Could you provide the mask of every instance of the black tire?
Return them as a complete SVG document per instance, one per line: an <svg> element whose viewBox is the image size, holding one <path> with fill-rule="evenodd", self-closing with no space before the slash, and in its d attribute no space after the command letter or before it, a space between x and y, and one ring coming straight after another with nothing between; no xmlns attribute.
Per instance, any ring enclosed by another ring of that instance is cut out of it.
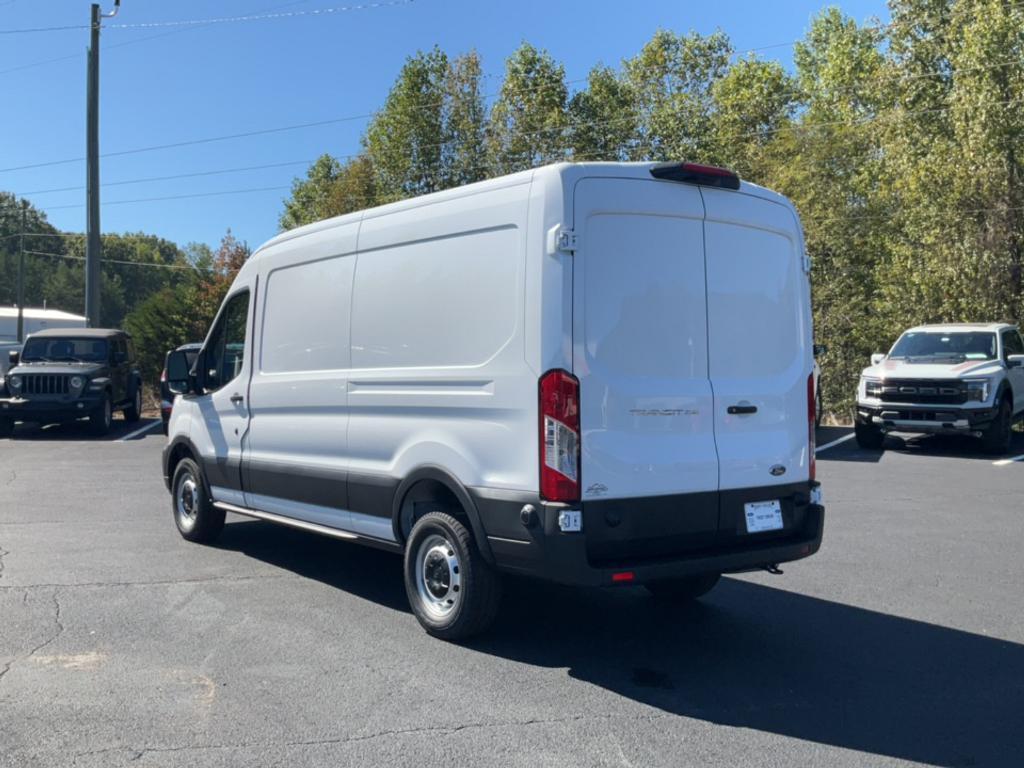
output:
<svg viewBox="0 0 1024 768"><path fill-rule="evenodd" d="M206 483L198 466L193 460L185 458L181 460L176 466L171 487L172 493L171 506L175 524L182 537L189 541L203 543L213 542L220 535L225 523L225 512L213 506Z"/></svg>
<svg viewBox="0 0 1024 768"><path fill-rule="evenodd" d="M103 401L99 407L89 416L89 429L92 434L98 436L102 436L108 434L111 428L113 410L111 397L108 392L104 397Z"/></svg>
<svg viewBox="0 0 1024 768"><path fill-rule="evenodd" d="M683 602L695 600L705 595L713 589L720 582L721 575L717 573L709 573L690 577L678 579L652 582L645 584L645 587L655 598Z"/></svg>
<svg viewBox="0 0 1024 768"><path fill-rule="evenodd" d="M0 438L10 437L12 435L14 426L13 420L6 418L0 418Z"/></svg>
<svg viewBox="0 0 1024 768"><path fill-rule="evenodd" d="M124 417L127 422L132 423L139 421L141 417L142 408L141 395L142 389L141 384L137 384L134 390L131 404L123 410Z"/></svg>
<svg viewBox="0 0 1024 768"><path fill-rule="evenodd" d="M169 418L165 417L162 417L162 432L164 436L169 436Z"/></svg>
<svg viewBox="0 0 1024 768"><path fill-rule="evenodd" d="M996 417L982 436L983 447L986 452L992 454L1002 454L1009 450L1012 438L1012 405L1010 399L1004 395L1001 401Z"/></svg>
<svg viewBox="0 0 1024 768"><path fill-rule="evenodd" d="M856 442L860 448L870 450L880 450L883 446L885 435L881 430L869 423L856 420L854 425Z"/></svg>
<svg viewBox="0 0 1024 768"><path fill-rule="evenodd" d="M480 633L489 627L497 615L501 593L500 577L484 560L470 532L458 519L444 512L434 511L423 516L414 525L406 546L404 571L407 596L415 616L427 633L444 640L461 640Z"/></svg>

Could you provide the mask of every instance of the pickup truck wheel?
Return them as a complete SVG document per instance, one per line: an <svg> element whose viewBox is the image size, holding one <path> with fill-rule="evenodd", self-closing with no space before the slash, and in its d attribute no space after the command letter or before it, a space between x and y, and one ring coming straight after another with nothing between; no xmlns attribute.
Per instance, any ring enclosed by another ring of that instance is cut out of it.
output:
<svg viewBox="0 0 1024 768"><path fill-rule="evenodd" d="M406 592L414 614L427 633L444 640L460 640L482 632L491 624L496 616L500 599L500 579L484 560L471 534L459 520L445 512L435 511L422 516L414 526L407 542L404 567Z"/></svg>
<svg viewBox="0 0 1024 768"><path fill-rule="evenodd" d="M1012 408L1009 398L1004 397L1001 401L998 413L993 421L983 435L982 440L985 451L994 454L1000 454L1009 451L1012 438Z"/></svg>
<svg viewBox="0 0 1024 768"><path fill-rule="evenodd" d="M102 403L89 417L89 428L91 433L98 436L106 435L110 430L112 422L112 403L110 394L107 392Z"/></svg>
<svg viewBox="0 0 1024 768"><path fill-rule="evenodd" d="M696 600L709 592L716 586L720 579L720 573L711 573L679 579L650 582L644 586L655 598L676 601L685 601Z"/></svg>
<svg viewBox="0 0 1024 768"><path fill-rule="evenodd" d="M124 415L126 422L138 422L141 416L142 408L141 386L137 385L130 405L123 410Z"/></svg>
<svg viewBox="0 0 1024 768"><path fill-rule="evenodd" d="M172 484L172 510L175 523L182 537L189 541L204 543L213 542L220 534L225 524L225 512L214 507L201 472L193 459L182 459L175 468Z"/></svg>
<svg viewBox="0 0 1024 768"><path fill-rule="evenodd" d="M868 450L878 450L882 448L885 436L881 430L869 423L856 420L854 425L855 429L855 438L857 443L860 448Z"/></svg>

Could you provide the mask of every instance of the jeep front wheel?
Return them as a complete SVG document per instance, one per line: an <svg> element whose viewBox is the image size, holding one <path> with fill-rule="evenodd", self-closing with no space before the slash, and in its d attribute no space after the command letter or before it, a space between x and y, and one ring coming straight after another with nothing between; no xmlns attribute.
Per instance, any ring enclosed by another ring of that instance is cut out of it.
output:
<svg viewBox="0 0 1024 768"><path fill-rule="evenodd" d="M132 423L139 421L142 410L142 406L141 385L137 385L130 405L124 409L123 413L126 421Z"/></svg>
<svg viewBox="0 0 1024 768"><path fill-rule="evenodd" d="M92 434L99 436L106 435L110 430L112 422L112 402L110 394L107 393L99 407L89 416L89 427Z"/></svg>

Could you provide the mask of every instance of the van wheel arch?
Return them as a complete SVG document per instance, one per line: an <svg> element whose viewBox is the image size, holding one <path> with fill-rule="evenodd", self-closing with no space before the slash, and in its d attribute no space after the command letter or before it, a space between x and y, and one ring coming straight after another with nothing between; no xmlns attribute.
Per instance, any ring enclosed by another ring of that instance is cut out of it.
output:
<svg viewBox="0 0 1024 768"><path fill-rule="evenodd" d="M191 459L201 466L198 460L198 454L194 451L192 446L187 439L179 437L173 441L170 449L167 454L167 464L165 468L165 475L168 479L173 478L178 464L184 459Z"/></svg>
<svg viewBox="0 0 1024 768"><path fill-rule="evenodd" d="M410 473L399 485L394 498L392 516L393 530L396 540L404 547L413 526L418 518L431 511L442 510L455 517L463 519L468 524L481 554L487 563L493 565L494 561L475 503L460 481L444 468L437 466L422 466Z"/></svg>

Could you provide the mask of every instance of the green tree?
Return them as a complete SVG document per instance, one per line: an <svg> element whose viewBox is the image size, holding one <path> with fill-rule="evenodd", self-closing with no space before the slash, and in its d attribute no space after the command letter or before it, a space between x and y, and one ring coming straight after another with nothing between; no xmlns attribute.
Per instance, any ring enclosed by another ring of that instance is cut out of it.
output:
<svg viewBox="0 0 1024 768"><path fill-rule="evenodd" d="M633 97L633 110L624 117L628 121L636 120L636 128L629 154L633 160L701 160L705 162L716 162L714 139L714 103L712 92L714 85L727 71L732 50L727 36L720 31L706 37L694 32L687 35L680 35L660 29L636 56L623 62L624 78Z"/></svg>
<svg viewBox="0 0 1024 768"><path fill-rule="evenodd" d="M488 128L488 165L493 175L501 175L565 159L567 155L568 99L564 68L547 53L524 42L506 61L505 75L498 97L491 110Z"/></svg>
<svg viewBox="0 0 1024 768"><path fill-rule="evenodd" d="M568 106L571 141L574 160L627 160L632 138L636 133L637 127L633 96L629 87L612 68L600 64L590 71L586 88L573 95Z"/></svg>

